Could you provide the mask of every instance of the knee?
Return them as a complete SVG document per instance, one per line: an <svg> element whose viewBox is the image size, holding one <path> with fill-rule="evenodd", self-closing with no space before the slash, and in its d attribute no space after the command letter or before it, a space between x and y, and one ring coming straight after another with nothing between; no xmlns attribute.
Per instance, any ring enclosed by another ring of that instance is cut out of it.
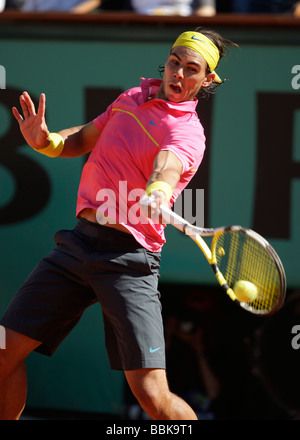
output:
<svg viewBox="0 0 300 440"><path fill-rule="evenodd" d="M0 353L0 375L2 378L10 375L19 364L23 362L27 356L34 348L37 344L35 342L24 336L11 330L7 329L8 330L4 333L5 337L1 346Z"/></svg>
<svg viewBox="0 0 300 440"><path fill-rule="evenodd" d="M137 390L135 390L135 394L137 398L140 402L145 404L150 403L154 406L159 406L161 402L167 398L168 391L160 389L159 386L154 385L150 388L142 388L142 387Z"/></svg>
<svg viewBox="0 0 300 440"><path fill-rule="evenodd" d="M7 350L2 348L1 350L0 348L0 378L4 378L7 377L14 368L14 363L10 356L8 356Z"/></svg>
<svg viewBox="0 0 300 440"><path fill-rule="evenodd" d="M150 390L148 389L140 389L134 393L140 405L147 414L153 419L164 419L164 415L166 408L170 405L168 404L169 398L168 393L158 389L159 388L155 388Z"/></svg>
<svg viewBox="0 0 300 440"><path fill-rule="evenodd" d="M167 381L161 377L153 374L149 374L142 378L142 380L137 380L137 378L128 381L132 391L135 396L139 402L141 406L149 416L156 419L162 415L167 407L168 407L168 403L171 397L171 393L168 386Z"/></svg>

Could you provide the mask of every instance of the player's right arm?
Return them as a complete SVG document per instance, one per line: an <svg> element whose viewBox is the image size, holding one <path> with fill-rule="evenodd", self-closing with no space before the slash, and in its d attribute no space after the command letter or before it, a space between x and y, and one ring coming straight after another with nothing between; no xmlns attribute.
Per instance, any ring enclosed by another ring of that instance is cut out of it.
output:
<svg viewBox="0 0 300 440"><path fill-rule="evenodd" d="M41 94L37 113L36 113L34 104L31 99L28 93L24 92L20 97L20 103L23 115L20 114L16 107L13 107L12 111L19 124L21 132L28 145L37 150L41 150L47 147L50 141L49 135L50 135L45 119L45 107L46 99L44 94ZM62 130L58 133L64 138L64 147L60 157L77 157L85 154L91 151L94 147L100 135L100 131L95 126L93 122L91 122L85 125L70 128Z"/></svg>

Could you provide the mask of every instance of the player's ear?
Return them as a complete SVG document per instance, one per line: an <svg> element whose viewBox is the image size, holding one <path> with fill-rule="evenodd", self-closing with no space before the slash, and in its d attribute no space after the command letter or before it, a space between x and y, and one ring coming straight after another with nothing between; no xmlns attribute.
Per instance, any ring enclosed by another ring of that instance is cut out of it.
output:
<svg viewBox="0 0 300 440"><path fill-rule="evenodd" d="M213 81L215 77L215 73L209 73L205 78L202 84L202 87L208 87Z"/></svg>

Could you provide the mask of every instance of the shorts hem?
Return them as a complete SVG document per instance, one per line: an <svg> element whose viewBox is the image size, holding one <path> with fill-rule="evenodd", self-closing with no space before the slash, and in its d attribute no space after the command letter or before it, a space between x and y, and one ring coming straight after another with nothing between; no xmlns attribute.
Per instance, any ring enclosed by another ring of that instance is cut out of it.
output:
<svg viewBox="0 0 300 440"><path fill-rule="evenodd" d="M21 334L22 335L32 339L40 343L41 344L32 351L51 357L54 353L56 349L52 350L46 342L39 340L42 339L38 337L32 333L28 329L24 329L9 323L3 319L1 320L0 321L0 325L7 329L14 331Z"/></svg>
<svg viewBox="0 0 300 440"><path fill-rule="evenodd" d="M141 363L138 363L121 366L120 365L112 364L110 366L111 370L124 371L128 371L140 369L162 369L166 370L166 363L163 361L155 361L151 360L149 363L149 361L145 361Z"/></svg>

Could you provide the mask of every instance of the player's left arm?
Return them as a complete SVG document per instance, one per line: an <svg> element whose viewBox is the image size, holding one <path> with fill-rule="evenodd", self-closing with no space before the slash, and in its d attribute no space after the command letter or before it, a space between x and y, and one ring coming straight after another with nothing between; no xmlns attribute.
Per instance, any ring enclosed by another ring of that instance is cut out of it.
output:
<svg viewBox="0 0 300 440"><path fill-rule="evenodd" d="M64 147L60 157L69 158L81 156L88 153L92 151L101 133L96 127L92 121L85 125L66 129L62 130L58 132L64 139Z"/></svg>
<svg viewBox="0 0 300 440"><path fill-rule="evenodd" d="M43 92L40 96L37 112L34 104L28 92L23 92L20 98L21 114L15 106L12 109L13 114L19 124L20 130L25 140L32 148L41 153L51 157L56 157L59 155L62 157L75 157L83 155L91 151L94 147L101 133L96 127L93 122L89 122L88 124L66 129L59 132L60 137L55 133L50 134L45 118L46 102L46 97ZM55 141L50 137L55 134Z"/></svg>

